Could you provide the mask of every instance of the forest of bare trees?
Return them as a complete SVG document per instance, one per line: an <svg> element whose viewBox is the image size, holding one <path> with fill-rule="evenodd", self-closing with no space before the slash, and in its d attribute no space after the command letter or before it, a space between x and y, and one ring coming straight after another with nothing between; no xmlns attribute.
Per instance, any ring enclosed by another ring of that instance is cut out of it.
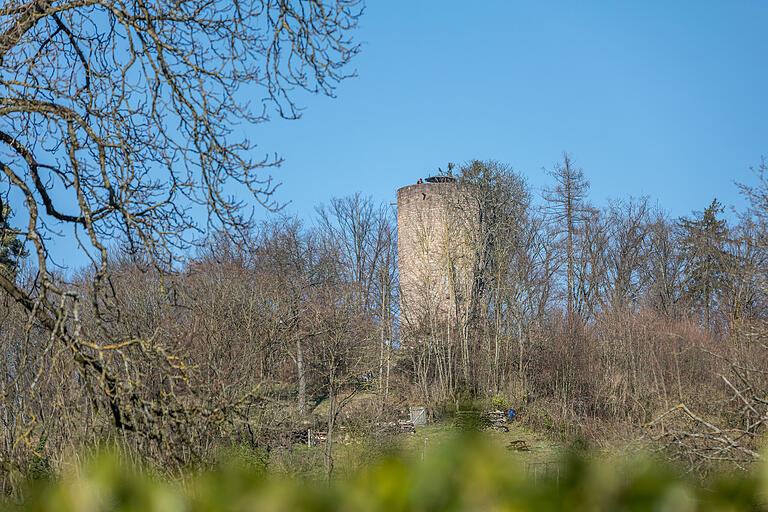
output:
<svg viewBox="0 0 768 512"><path fill-rule="evenodd" d="M405 323L401 317L395 210L360 193L327 201L310 220L282 216L269 170L282 161L245 138L234 126L263 124L271 115L297 119L300 92L333 95L360 47L351 37L364 7L358 0L210 2L199 0L159 4L141 1L36 0L7 2L0 10L0 437L0 492L10 492L21 474L56 473L63 462L105 442L169 469L210 462L222 446L241 444L267 454L285 447L314 426L326 431L325 473L334 471L333 439L342 429L374 436L409 405L424 405L435 420L466 404L493 400L517 410L520 421L564 440L580 437L594 442L641 438L696 468L715 460L744 465L755 459L768 416L768 346L766 280L768 193L766 162L757 167L758 186L739 186L751 207L728 217L717 199L685 218L672 218L649 198L619 198L604 206L590 204L588 176L567 153L549 171L551 186L542 193L531 188L523 176L500 162L472 161L449 170L475 192L455 204L456 213L481 212L483 220L452 225L466 272L459 277L446 267L455 314L448 321L436 313ZM267 222L254 222L252 203L274 212ZM67 247L67 262L56 258L60 246Z"/></svg>
<svg viewBox="0 0 768 512"><path fill-rule="evenodd" d="M152 350L130 352L130 340L107 348L123 356L122 385L142 389L146 415L119 415L93 388L100 385L66 349L51 342L52 334L27 316L24 305L7 293L2 300L2 457L7 469L43 466L52 471L60 456L111 439L122 440L126 448L170 464L209 460L223 444L241 443L266 452L291 444L291 437L312 427L324 428L331 440L340 426L371 436L409 405L424 404L436 420L462 404L491 399L515 408L521 421L564 440L580 437L597 443L640 437L696 468L711 460L746 464L756 458L766 419L767 383L764 202L767 189L742 187L753 207L728 223L718 201L684 218L672 219L646 198L617 199L601 209L591 205L582 171L572 174L575 162L568 156L553 169L555 186L539 196L511 168L495 162L471 162L456 171L460 183L472 183L487 218L468 241L476 258L470 292L455 299L473 303L448 324L406 325L399 321L395 210L360 194L331 200L306 221L279 215L252 228L237 241L221 232L212 237L182 267L162 271L118 246L111 250L106 264L117 312L112 339L142 339ZM23 257L6 257L5 275L24 291L33 288L35 277ZM76 318L58 319L99 340L96 313L84 303ZM94 270L87 267L67 279L74 291L86 293ZM580 202L569 208L568 179L580 180ZM328 474L334 468L331 442L324 460ZM166 407L171 394L182 411L150 409ZM115 364L102 355L99 364Z"/></svg>

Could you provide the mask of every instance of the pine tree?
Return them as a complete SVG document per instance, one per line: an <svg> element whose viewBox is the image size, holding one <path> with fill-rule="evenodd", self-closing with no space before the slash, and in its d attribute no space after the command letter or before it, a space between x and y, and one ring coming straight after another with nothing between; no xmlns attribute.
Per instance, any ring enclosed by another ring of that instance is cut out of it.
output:
<svg viewBox="0 0 768 512"><path fill-rule="evenodd" d="M9 206L4 204L0 200L0 273L12 276L15 276L18 271L18 263L21 258L25 256L22 241L18 238L19 232L10 227L8 223L11 216L11 210Z"/></svg>
<svg viewBox="0 0 768 512"><path fill-rule="evenodd" d="M706 327L710 329L712 311L715 307L717 294L723 287L726 281L727 271L731 261L729 254L725 250L725 246L728 240L728 230L725 219L718 219L718 215L723 212L723 207L715 198L710 206L695 219L680 218L679 225L683 229L682 238L682 247L686 262L685 272L686 276L685 289L691 304L702 308Z"/></svg>

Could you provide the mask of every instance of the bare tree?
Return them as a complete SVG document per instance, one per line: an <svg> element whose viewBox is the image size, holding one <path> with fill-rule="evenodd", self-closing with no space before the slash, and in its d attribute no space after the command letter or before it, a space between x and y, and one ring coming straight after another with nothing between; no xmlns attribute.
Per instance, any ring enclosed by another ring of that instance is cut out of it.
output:
<svg viewBox="0 0 768 512"><path fill-rule="evenodd" d="M270 327L269 335L295 365L298 415L303 417L307 412L309 360L307 344L319 333L311 320L315 304L314 297L324 287L336 283L337 271L335 263L328 262L316 235L304 231L299 220L282 218L262 226L256 247L252 248L256 262L257 279L266 289L269 302L265 312L268 318L266 322Z"/></svg>
<svg viewBox="0 0 768 512"><path fill-rule="evenodd" d="M363 308L362 312L377 320L379 333L378 388L382 405L387 397L393 332L393 315L396 304L395 298L396 286L396 229L391 209L384 205L376 205L372 200L358 193L344 198L333 198L328 206L317 207L319 237L339 257L345 280L352 285L356 298L355 303Z"/></svg>
<svg viewBox="0 0 768 512"><path fill-rule="evenodd" d="M360 388L360 376L368 370L376 352L375 347L370 345L375 332L369 325L371 317L361 305L357 281L344 279L346 273L344 267L345 259L342 253L344 246L337 246L327 242L317 244L322 249L320 258L324 263L325 277L321 286L313 287L308 299L310 305L305 320L311 332L310 339L314 355L310 362L312 370L319 382L319 392L323 393L328 409L326 418L327 424L327 435L324 453L326 478L330 479L334 468L333 451L334 437L340 413Z"/></svg>
<svg viewBox="0 0 768 512"><path fill-rule="evenodd" d="M396 229L390 217L390 221L382 225L378 233L379 242L376 244L384 247L382 251L377 273L376 290L380 305L378 316L380 327L380 350L378 380L378 388L382 410L389 400L390 378L393 346L396 326L395 320L398 309L397 292L398 288L397 275L397 250Z"/></svg>
<svg viewBox="0 0 768 512"><path fill-rule="evenodd" d="M647 425L650 437L663 443L694 469L705 468L713 463L729 462L743 468L762 457L759 450L768 424L768 327L765 314L767 283L766 279L765 256L768 246L765 234L768 190L766 175L768 170L764 159L757 170L758 186L739 185L743 194L750 200L751 208L741 219L741 225L731 231L725 230L725 222L716 217L722 210L717 200L695 218L682 220L682 238L687 258L686 274L689 293L703 310L704 328L709 331L715 306L723 309L728 318L726 342L711 345L704 350L718 365L712 373L720 382L726 399L719 402L717 410L700 412L699 407L683 401L665 411Z"/></svg>
<svg viewBox="0 0 768 512"><path fill-rule="evenodd" d="M677 316L683 288L684 270L683 255L678 242L673 223L661 212L657 211L650 218L649 231L646 241L647 245L642 272L646 288L644 294L644 301L647 306L670 317Z"/></svg>
<svg viewBox="0 0 768 512"><path fill-rule="evenodd" d="M289 119L300 116L293 90L299 89L331 95L360 47L349 39L363 7L358 0L302 1L251 0L235 4L189 0L168 4L128 1L32 0L7 2L0 10L0 183L23 201L22 234L30 244L38 272L35 282L24 288L0 273L0 288L27 311L30 321L50 334L50 342L65 348L83 375L83 392L91 385L119 431L134 432L174 454L173 445L184 436L191 415L211 421L224 415L223 406L196 401L188 368L157 339L124 335L117 326L122 310L110 274L108 251L111 242L121 240L129 252L163 272L172 268L180 253L206 227L219 227L234 235L250 225L239 194L243 191L270 210L278 206L273 197L275 185L262 171L281 162L276 156L253 159L255 144L233 129L236 123L256 124L267 121L272 110ZM60 234L75 241L79 256L90 264L89 287L73 288L54 275L49 241ZM166 373L163 393L144 378L141 362ZM94 320L88 329L81 324L85 315ZM252 103L254 95L265 100Z"/></svg>
<svg viewBox="0 0 768 512"><path fill-rule="evenodd" d="M342 198L333 198L329 207L321 206L317 208L319 219L319 227L324 239L329 243L337 247L347 273L349 281L355 283L355 290L361 305L366 308L375 306L373 290L376 282L383 251L387 248L388 239L382 234L392 220L384 206L377 207L370 198L366 198L358 193L354 195Z"/></svg>
<svg viewBox="0 0 768 512"><path fill-rule="evenodd" d="M585 215L581 227L574 238L576 249L574 253L574 270L573 281L574 287L573 308L578 318L583 322L589 322L594 316L601 302L600 295L605 284L607 270L606 259L608 246L609 234L607 219L598 210L590 209Z"/></svg>
<svg viewBox="0 0 768 512"><path fill-rule="evenodd" d="M575 275L575 244L574 237L581 226L585 221L587 214L590 210L585 201L589 186L582 170L576 167L570 156L564 152L562 164L558 163L549 173L555 181L554 187L546 190L544 197L548 204L548 210L552 220L558 228L559 232L565 235L565 247L567 263L566 274L567 314L570 323L573 319L576 288L574 283Z"/></svg>
<svg viewBox="0 0 768 512"><path fill-rule="evenodd" d="M607 256L608 289L605 291L608 309L615 312L621 312L636 302L639 298L642 287L642 277L641 272L645 255L646 245L646 239L649 229L649 211L647 198L635 199L631 198L626 201L615 201L610 205L607 213L609 229Z"/></svg>
<svg viewBox="0 0 768 512"><path fill-rule="evenodd" d="M467 318L474 330L464 330L475 337L475 364L465 360L464 365L475 367L477 381L473 386L479 390L499 391L503 362L507 358L508 348L516 329L518 337L525 329L521 323L520 308L524 284L516 280L516 265L526 257L530 202L531 198L525 180L507 165L494 161L471 161L460 168L460 181L472 187L472 193L465 196L458 206L463 209L463 236L468 242L473 255L471 262L472 289L468 295L469 301ZM473 202L472 208L462 203ZM479 217L473 216L471 212L479 212Z"/></svg>

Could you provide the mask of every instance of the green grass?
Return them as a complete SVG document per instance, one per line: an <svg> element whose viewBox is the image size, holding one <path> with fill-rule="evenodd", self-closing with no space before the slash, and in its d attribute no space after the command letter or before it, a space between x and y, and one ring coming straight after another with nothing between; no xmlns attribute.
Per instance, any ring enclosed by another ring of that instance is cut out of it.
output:
<svg viewBox="0 0 768 512"><path fill-rule="evenodd" d="M650 458L580 457L571 454L560 458L561 472L542 475L536 480L523 468L525 457L546 456L553 453L550 445L536 445L530 454L511 454L501 448L505 442L521 432L456 436L454 430L445 424L425 426L403 443L404 456L380 456L373 462L328 483L264 473L236 460L224 460L211 470L191 472L179 481L158 477L113 455L103 454L86 463L78 470L57 480L35 482L25 493L23 505L5 504L6 509L66 512L103 510L149 512L240 510L289 511L364 511L377 512L495 510L578 511L651 510L689 511L765 510L768 503L768 466L756 467L754 472L722 475L705 486ZM341 446L339 452L350 457L360 455L363 445ZM426 440L435 442L421 461L418 446Z"/></svg>
<svg viewBox="0 0 768 512"><path fill-rule="evenodd" d="M354 437L343 443L344 433L338 433L333 447L334 477L343 480L378 463L383 458L394 456L403 460L415 463L460 443L463 434L455 428L452 421L444 421L417 427L415 434L398 434L379 437ZM566 450L562 446L514 422L508 424L509 432L486 430L477 433L478 438L492 447L503 459L520 470L527 471L531 464L553 462L561 459ZM322 479L324 475L323 465L325 444L310 448L301 444L291 448L273 452L268 463L267 472L278 475L314 480ZM506 449L510 442L523 439L531 451L521 452Z"/></svg>
<svg viewBox="0 0 768 512"><path fill-rule="evenodd" d="M507 423L510 432L501 432L493 430L484 430L479 432L479 436L495 448L506 453L514 454L514 460L525 463L530 462L547 462L558 460L564 452L563 447L539 434L535 433L515 422ZM416 427L416 433L412 435L403 435L403 446L406 453L422 458L432 452L456 441L462 434L456 430L452 422L439 422ZM507 446L512 442L518 440L524 440L530 449L527 453L508 450Z"/></svg>

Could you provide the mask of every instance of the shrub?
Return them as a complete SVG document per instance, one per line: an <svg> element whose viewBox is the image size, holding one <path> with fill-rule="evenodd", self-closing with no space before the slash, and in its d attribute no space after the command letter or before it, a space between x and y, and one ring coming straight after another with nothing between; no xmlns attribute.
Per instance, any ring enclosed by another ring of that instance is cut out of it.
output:
<svg viewBox="0 0 768 512"><path fill-rule="evenodd" d="M532 480L524 462L511 454L500 452L472 437L466 437L452 444L448 443L423 461L409 461L400 457L384 457L344 479L325 483L265 474L238 463L220 465L212 471L188 475L181 482L163 481L110 455L96 457L73 477L54 482L37 482L21 510L49 511L114 510L168 511L263 510L361 510L365 511L454 510L723 510L762 510L768 506L768 478L760 479L758 472L726 475L710 481L707 487L650 458L602 459L573 454L554 464L554 469Z"/></svg>

